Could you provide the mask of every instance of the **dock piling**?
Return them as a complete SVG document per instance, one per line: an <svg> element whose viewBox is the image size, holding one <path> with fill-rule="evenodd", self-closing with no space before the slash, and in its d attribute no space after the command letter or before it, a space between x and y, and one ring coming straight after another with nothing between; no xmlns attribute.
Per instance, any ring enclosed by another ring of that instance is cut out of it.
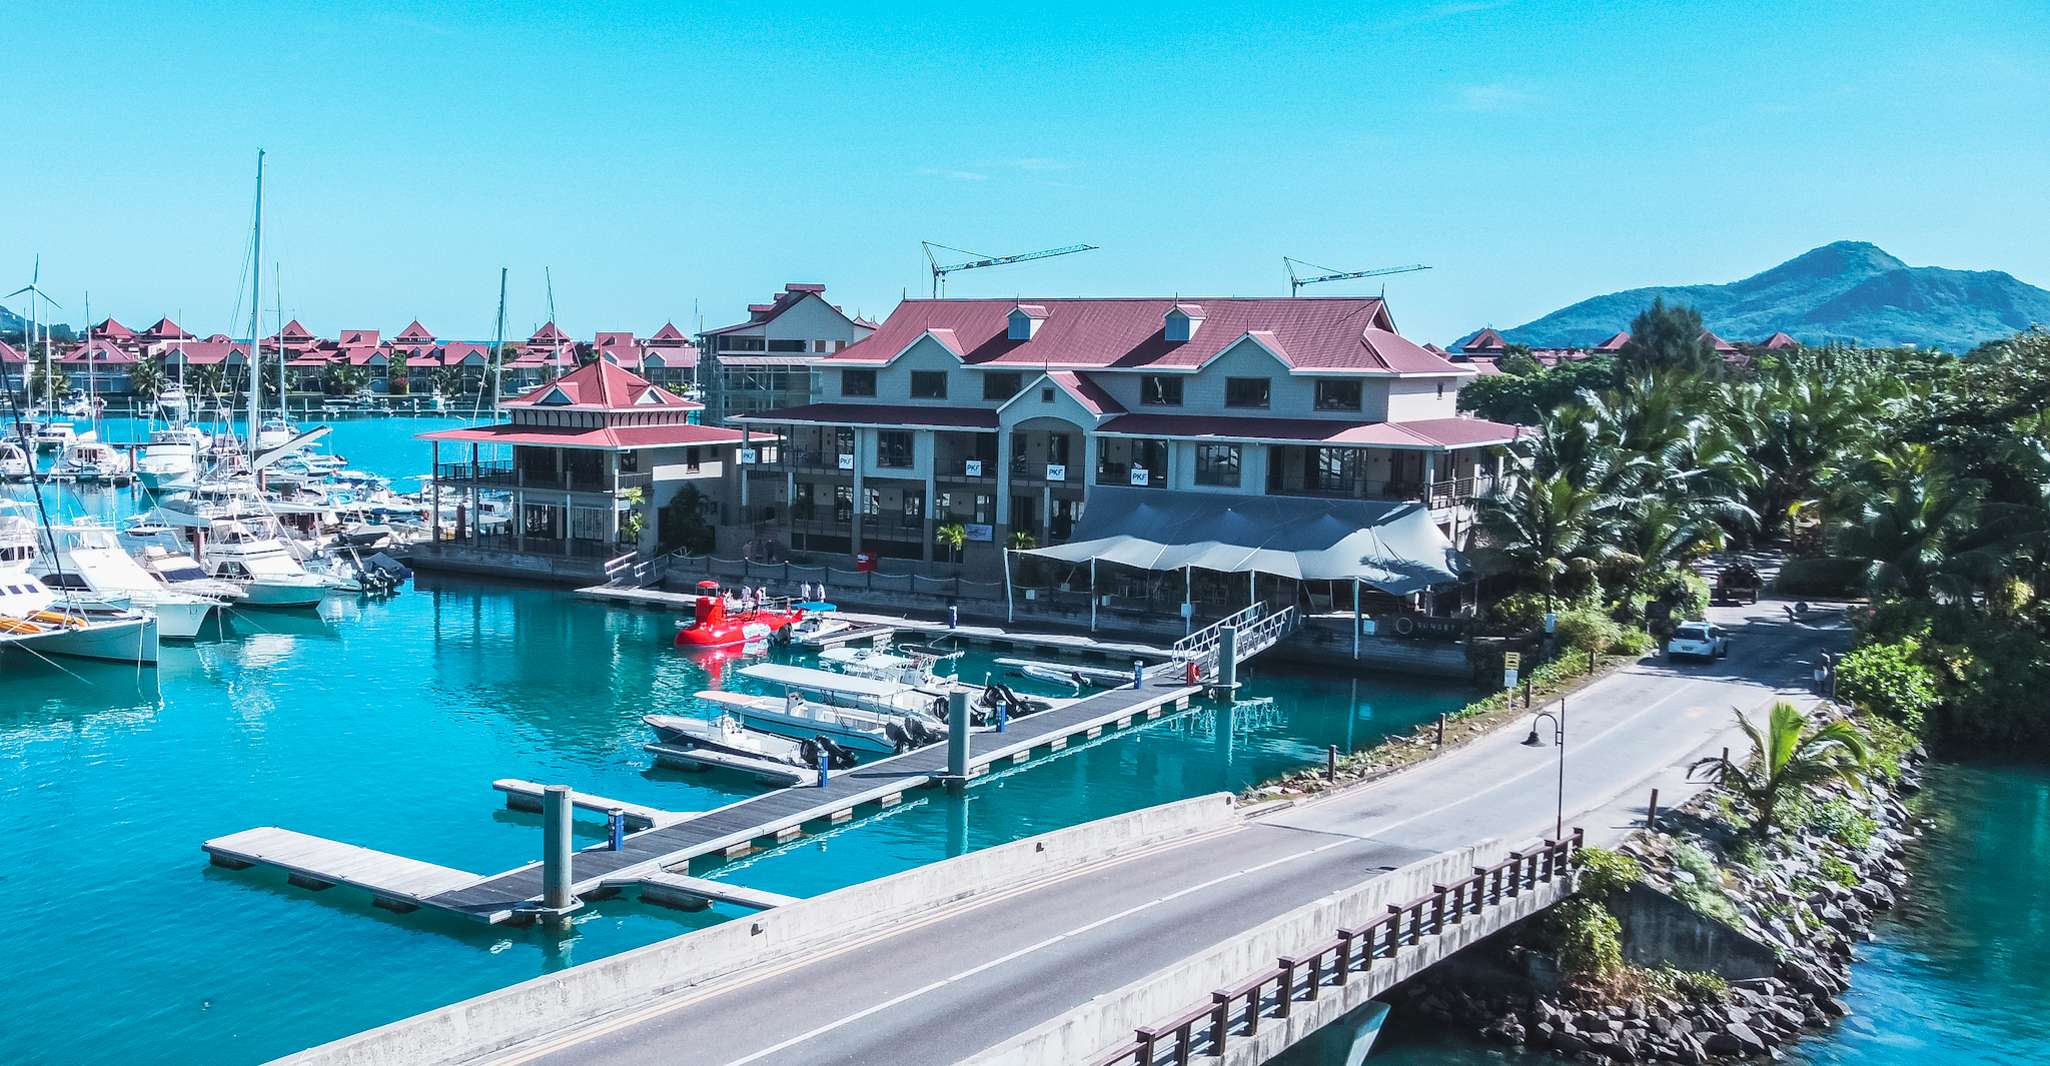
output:
<svg viewBox="0 0 2050 1066"><path fill-rule="evenodd" d="M1237 687L1237 666L1236 645L1237 627L1233 625L1223 625L1218 628L1217 650L1216 686L1228 693L1234 692Z"/></svg>
<svg viewBox="0 0 2050 1066"><path fill-rule="evenodd" d="M970 723L966 692L957 689L948 695L948 755L947 764L949 778L964 786L969 774Z"/></svg>
<svg viewBox="0 0 2050 1066"><path fill-rule="evenodd" d="M545 789L543 799L544 868L543 873L543 907L558 912L569 910L573 903L571 866L573 842L571 829L572 809L569 787L552 784Z"/></svg>
<svg viewBox="0 0 2050 1066"><path fill-rule="evenodd" d="M626 823L626 815L624 809L614 808L608 811L609 835L609 849L615 851L623 850Z"/></svg>

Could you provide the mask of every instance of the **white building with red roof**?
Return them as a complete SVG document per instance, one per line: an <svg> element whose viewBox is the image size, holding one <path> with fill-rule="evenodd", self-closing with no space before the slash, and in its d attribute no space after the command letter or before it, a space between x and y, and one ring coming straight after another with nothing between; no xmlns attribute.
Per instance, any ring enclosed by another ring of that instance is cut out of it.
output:
<svg viewBox="0 0 2050 1066"><path fill-rule="evenodd" d="M451 501L457 505L453 524L437 521L431 547L415 546L414 564L469 571L519 574L587 583L602 578L605 562L651 548L661 541L660 514L686 488L696 488L709 509L727 506L727 482L743 438L742 431L698 424L699 405L603 357L502 403L508 422L428 432L418 438L433 443L435 512ZM490 498L510 503L510 522L490 525L479 519L481 503Z"/></svg>
<svg viewBox="0 0 2050 1066"><path fill-rule="evenodd" d="M817 393L807 402L733 417L784 437L775 462L748 469L744 499L756 542L773 535L802 550L932 560L936 526L958 522L969 531L969 561L993 568L1015 533L1047 546L1086 536L1085 510L1100 497L1207 497L1221 513L1250 496L1365 501L1425 513L1441 538L1463 541L1471 526L1471 501L1502 473L1503 447L1519 438L1518 428L1457 415L1457 391L1476 371L1401 337L1379 298L1204 298L907 299L867 339L816 360Z"/></svg>
<svg viewBox="0 0 2050 1066"><path fill-rule="evenodd" d="M878 328L826 300L823 283L788 283L769 303L749 305L747 321L704 331L698 337L698 379L704 390L709 424L724 424L734 415L804 403L810 397L812 364L869 337Z"/></svg>

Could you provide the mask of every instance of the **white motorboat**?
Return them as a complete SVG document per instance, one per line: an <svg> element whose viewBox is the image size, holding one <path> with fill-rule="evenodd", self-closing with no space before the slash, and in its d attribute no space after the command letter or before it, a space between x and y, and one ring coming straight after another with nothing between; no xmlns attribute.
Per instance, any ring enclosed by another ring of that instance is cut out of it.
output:
<svg viewBox="0 0 2050 1066"><path fill-rule="evenodd" d="M96 482L116 480L126 476L130 469L129 458L118 449L94 439L79 438L64 447L57 464L58 471L82 482Z"/></svg>
<svg viewBox="0 0 2050 1066"><path fill-rule="evenodd" d="M761 663L742 668L741 675L784 690L801 693L810 700L832 707L844 707L900 716L910 714L926 716L934 722L943 722L947 713L947 693L939 690L924 690L900 680L862 677L839 672L771 663Z"/></svg>
<svg viewBox="0 0 2050 1066"><path fill-rule="evenodd" d="M39 531L35 523L16 515L0 513L0 649L20 649L40 656L57 655L148 665L157 663L159 650L157 617L151 612L113 608L96 609L57 594L28 571L38 552Z"/></svg>
<svg viewBox="0 0 2050 1066"><path fill-rule="evenodd" d="M173 382L164 386L159 392L156 400L157 406L175 421L182 421L190 414L190 403L188 394L180 384Z"/></svg>
<svg viewBox="0 0 2050 1066"><path fill-rule="evenodd" d="M836 605L819 601L805 601L794 605L806 612L804 617L793 627L791 637L794 642L811 646L823 646L832 638L854 628L854 624L836 614Z"/></svg>
<svg viewBox="0 0 2050 1066"><path fill-rule="evenodd" d="M943 728L925 716L815 702L805 693L792 688L779 697L715 690L697 692L697 697L711 703L753 729L796 739L826 738L848 750L886 755L945 736Z"/></svg>
<svg viewBox="0 0 2050 1066"><path fill-rule="evenodd" d="M292 440L298 433L297 428L282 418L271 418L263 421L259 427L256 439L256 450L259 454L279 447Z"/></svg>
<svg viewBox="0 0 2050 1066"><path fill-rule="evenodd" d="M819 660L851 676L894 682L920 689L943 692L952 684L951 680L937 675L932 668L936 661L934 657L900 654L887 648L874 648L841 646L828 648L819 653Z"/></svg>
<svg viewBox="0 0 2050 1066"><path fill-rule="evenodd" d="M84 522L52 529L50 538L55 548L43 554L32 569L48 587L77 591L112 606L145 608L156 614L161 638L188 640L199 636L208 617L223 604L218 598L172 589L121 547L112 529L94 523Z"/></svg>
<svg viewBox="0 0 2050 1066"><path fill-rule="evenodd" d="M0 440L0 479L12 481L29 479L33 474L33 460L27 449L13 440Z"/></svg>
<svg viewBox="0 0 2050 1066"><path fill-rule="evenodd" d="M856 764L855 754L827 738L796 739L749 728L733 715L723 714L711 719L652 714L642 720L654 730L660 743L691 749L706 749L744 757L811 769L816 768L820 749L827 751L831 768L845 768Z"/></svg>
<svg viewBox="0 0 2050 1066"><path fill-rule="evenodd" d="M252 607L299 608L316 606L340 584L334 579L309 572L282 540L240 520L215 524L212 535L201 541L200 562L207 575L240 585L245 593L244 604Z"/></svg>
<svg viewBox="0 0 2050 1066"><path fill-rule="evenodd" d="M96 439L96 431L89 428L81 432L72 422L51 420L36 424L31 435L31 441L36 451L62 451L76 441Z"/></svg>
<svg viewBox="0 0 2050 1066"><path fill-rule="evenodd" d="M173 426L154 430L135 458L132 466L137 477L145 487L155 491L194 487L201 460L210 445L210 438L203 430L189 426Z"/></svg>

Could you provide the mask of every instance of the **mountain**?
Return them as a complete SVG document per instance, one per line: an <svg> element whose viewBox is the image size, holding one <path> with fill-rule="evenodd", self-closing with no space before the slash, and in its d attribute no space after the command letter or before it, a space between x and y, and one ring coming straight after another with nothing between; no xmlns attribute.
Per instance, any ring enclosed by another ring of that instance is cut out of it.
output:
<svg viewBox="0 0 2050 1066"><path fill-rule="evenodd" d="M1508 341L1539 347L1582 347L1595 345L1622 329L1655 298L1697 308L1709 329L1731 342L1757 342L1781 330L1810 345L1838 340L1876 346L1912 344L1962 352L1979 343L2050 321L2050 291L2030 285L2004 272L1910 266L1869 242L1842 241L1819 247L1746 279L1729 283L1637 288L1586 299L1503 333Z"/></svg>

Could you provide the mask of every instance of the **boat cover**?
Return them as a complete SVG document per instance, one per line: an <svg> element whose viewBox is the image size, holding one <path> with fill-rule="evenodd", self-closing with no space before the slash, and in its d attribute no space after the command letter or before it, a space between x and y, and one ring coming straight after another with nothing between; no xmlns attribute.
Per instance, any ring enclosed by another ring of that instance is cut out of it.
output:
<svg viewBox="0 0 2050 1066"><path fill-rule="evenodd" d="M823 670L777 664L758 664L745 667L740 672L743 676L770 683L807 691L835 692L877 697L889 697L905 690L907 686L900 683L876 680Z"/></svg>
<svg viewBox="0 0 2050 1066"><path fill-rule="evenodd" d="M1023 550L1021 554L1077 563L1097 560L1161 572L1193 568L1229 573L1258 572L1300 580L1360 581L1394 595L1406 595L1459 579L1468 565L1418 502L1235 495L1098 485L1069 543Z"/></svg>

